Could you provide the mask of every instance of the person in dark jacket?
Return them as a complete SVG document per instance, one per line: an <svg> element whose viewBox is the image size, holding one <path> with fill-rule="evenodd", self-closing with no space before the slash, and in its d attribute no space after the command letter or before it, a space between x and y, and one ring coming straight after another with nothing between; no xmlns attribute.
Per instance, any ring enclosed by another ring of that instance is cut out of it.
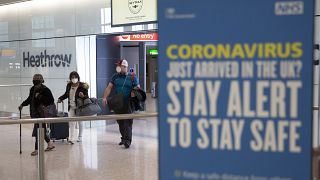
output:
<svg viewBox="0 0 320 180"><path fill-rule="evenodd" d="M128 63L125 59L118 61L116 69L117 73L113 75L112 79L109 83L104 92L103 100L103 104L106 105L108 104L108 98L113 88L114 90L115 88L115 93L118 94L123 94L123 98L122 100L123 102L118 104L124 104L123 110L117 112L115 111L116 114L125 114L132 113L132 109L130 108L129 103L131 97L135 97L132 91L135 88L139 88L139 82L137 78L134 74L130 73L128 73ZM117 122L119 126L119 130L121 134L121 140L119 144L119 145L123 145L126 147L124 148L129 148L131 144L132 138L132 131L133 119L127 119L125 120L117 120Z"/></svg>
<svg viewBox="0 0 320 180"><path fill-rule="evenodd" d="M80 78L79 74L75 71L74 71L70 73L69 78L70 81L67 83L66 90L64 94L58 98L58 102L62 102L64 100L68 98L68 105L69 117L75 117L76 115L76 110L78 106L77 102L80 100L84 100L84 99L88 98L88 93L89 85L86 83L80 82ZM75 133L74 134L76 123L78 122L71 122L69 123L70 127L70 135L68 141L70 144L74 144L73 141L74 141ZM78 124L79 130L77 143L82 141L83 126L83 123L79 121Z"/></svg>
<svg viewBox="0 0 320 180"><path fill-rule="evenodd" d="M44 80L41 74L35 74L33 77L33 82L34 86L31 87L28 98L18 107L20 111L22 110L23 106L28 106L29 104L30 110L30 114L31 118L43 118L40 111L39 107L42 106L46 106L50 105L55 102L52 94L49 88L44 85L43 86ZM38 151L38 146L37 129L39 128L39 124L34 124L33 133L32 131L32 136L35 137L35 150L30 154L33 156L37 155ZM45 151L49 151L53 149L55 147L48 136L45 132L45 140L48 144L48 145ZM46 124L42 123L42 127L44 127L45 131L46 132Z"/></svg>

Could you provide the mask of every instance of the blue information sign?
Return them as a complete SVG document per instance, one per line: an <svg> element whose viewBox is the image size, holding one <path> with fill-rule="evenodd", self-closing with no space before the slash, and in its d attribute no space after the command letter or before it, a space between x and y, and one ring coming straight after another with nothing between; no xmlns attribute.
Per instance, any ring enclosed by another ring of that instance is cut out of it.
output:
<svg viewBox="0 0 320 180"><path fill-rule="evenodd" d="M213 0L159 0L158 4L159 24L159 98L160 180L179 179L237 180L311 180L312 125L312 69L313 47L313 14L314 4L312 0L291 1L223 0L219 1Z"/></svg>

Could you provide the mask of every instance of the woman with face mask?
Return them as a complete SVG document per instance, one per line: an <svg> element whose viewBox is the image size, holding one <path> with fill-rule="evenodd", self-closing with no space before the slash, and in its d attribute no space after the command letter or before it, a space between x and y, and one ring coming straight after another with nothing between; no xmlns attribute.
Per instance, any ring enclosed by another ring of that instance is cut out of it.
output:
<svg viewBox="0 0 320 180"><path fill-rule="evenodd" d="M43 105L46 106L50 105L50 104L54 103L54 99L52 94L49 88L44 85L43 86L44 81L43 76L40 74L35 74L33 77L33 82L34 86L31 87L28 98L18 107L20 111L22 110L23 106L27 106L30 105L30 114L31 118L42 118L41 112L39 111L39 107ZM38 154L38 148L37 129L39 128L39 124L34 124L33 133L32 131L32 136L35 137L35 150L30 155L34 156ZM48 144L48 146L45 151L49 151L55 148L50 140L48 135L45 132L45 140ZM42 128L43 126L46 132L46 124L42 124Z"/></svg>
<svg viewBox="0 0 320 180"><path fill-rule="evenodd" d="M76 115L75 111L77 108L77 102L79 98L84 99L88 98L88 93L89 85L86 83L80 82L80 78L79 74L75 71L74 71L70 73L69 77L69 81L66 87L66 90L64 94L58 98L58 103L59 103L68 98L68 113L69 117L75 117ZM74 144L73 142L75 138L75 129L76 123L78 123L79 130L77 142L81 142L82 140L83 124L82 122L69 122L70 131L68 141L69 144Z"/></svg>

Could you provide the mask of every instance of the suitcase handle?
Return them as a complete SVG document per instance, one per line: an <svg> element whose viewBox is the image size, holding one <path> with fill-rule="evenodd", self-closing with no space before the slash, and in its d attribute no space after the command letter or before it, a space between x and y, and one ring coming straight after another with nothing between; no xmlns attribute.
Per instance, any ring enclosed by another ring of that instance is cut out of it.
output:
<svg viewBox="0 0 320 180"><path fill-rule="evenodd" d="M62 100L59 104L59 102L57 102L57 112L59 112L59 108L58 108L60 103L63 103L62 104L62 112L64 112L64 102Z"/></svg>

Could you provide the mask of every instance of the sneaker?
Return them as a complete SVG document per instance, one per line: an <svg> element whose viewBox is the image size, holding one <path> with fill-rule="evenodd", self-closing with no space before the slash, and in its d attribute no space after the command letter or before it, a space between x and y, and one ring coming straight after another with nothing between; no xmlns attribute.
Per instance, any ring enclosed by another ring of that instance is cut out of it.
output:
<svg viewBox="0 0 320 180"><path fill-rule="evenodd" d="M66 141L69 143L67 144L73 145L74 143L74 142L70 140Z"/></svg>
<svg viewBox="0 0 320 180"><path fill-rule="evenodd" d="M46 151L50 151L56 147L52 145L51 146L47 145L49 146L44 150Z"/></svg>
<svg viewBox="0 0 320 180"><path fill-rule="evenodd" d="M121 143L120 141L118 145L123 145L124 143L122 140Z"/></svg>
<svg viewBox="0 0 320 180"><path fill-rule="evenodd" d="M31 156L36 156L38 153L37 149L36 151L35 149L31 154Z"/></svg>
<svg viewBox="0 0 320 180"><path fill-rule="evenodd" d="M82 137L78 137L77 143L78 142L82 142Z"/></svg>

